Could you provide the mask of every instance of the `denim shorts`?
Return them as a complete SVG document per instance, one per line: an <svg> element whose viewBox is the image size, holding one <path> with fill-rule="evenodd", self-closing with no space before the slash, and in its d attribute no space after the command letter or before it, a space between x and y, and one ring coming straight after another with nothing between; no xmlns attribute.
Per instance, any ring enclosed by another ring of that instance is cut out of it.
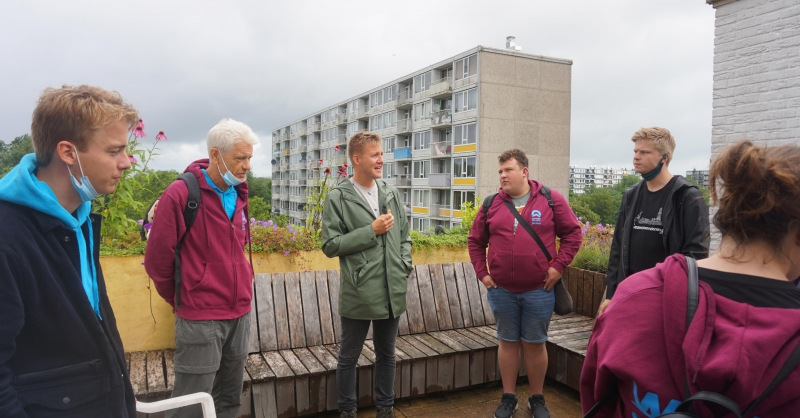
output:
<svg viewBox="0 0 800 418"><path fill-rule="evenodd" d="M510 292L500 287L495 288L489 287L487 291L487 298L496 322L497 336L501 341L515 342L520 341L537 344L546 342L549 325L554 308L555 300L555 293L552 289L548 292L543 288L517 293Z"/></svg>

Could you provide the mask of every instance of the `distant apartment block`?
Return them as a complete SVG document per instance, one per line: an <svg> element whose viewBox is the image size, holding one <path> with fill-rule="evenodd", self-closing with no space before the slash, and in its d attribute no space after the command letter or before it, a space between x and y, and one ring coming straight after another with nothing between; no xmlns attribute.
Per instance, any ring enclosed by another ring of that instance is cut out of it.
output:
<svg viewBox="0 0 800 418"><path fill-rule="evenodd" d="M568 190L567 173L569 167L571 86L571 61L528 54L511 49L499 49L479 46L305 116L275 129L272 134L273 182L272 206L275 212L289 216L295 224L305 224L307 197L320 191L316 185L327 167L335 174L341 164L348 163L348 175L353 173L347 155L347 140L357 132L367 130L379 133L383 141L384 159L383 180L397 188L406 206L412 230L427 230L441 225L446 228L461 225L461 204L496 192L499 186L497 157L502 152L515 146L528 153L530 176L565 194Z"/></svg>
<svg viewBox="0 0 800 418"><path fill-rule="evenodd" d="M570 166L569 171L569 187L572 192L577 195L584 194L586 189L590 186L601 187L610 187L621 182L625 175L640 175L632 169L623 168L617 169L610 167L602 167L592 166L585 168L574 166Z"/></svg>
<svg viewBox="0 0 800 418"><path fill-rule="evenodd" d="M709 188L709 170L699 170L695 169L686 172L686 179L692 179L697 182L698 185L702 188Z"/></svg>

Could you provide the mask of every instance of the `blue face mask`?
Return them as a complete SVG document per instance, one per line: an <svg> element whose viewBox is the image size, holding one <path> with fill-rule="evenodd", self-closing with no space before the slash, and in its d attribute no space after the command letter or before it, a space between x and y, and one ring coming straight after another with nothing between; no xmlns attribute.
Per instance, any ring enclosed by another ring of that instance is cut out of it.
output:
<svg viewBox="0 0 800 418"><path fill-rule="evenodd" d="M218 170L226 184L232 187L237 186L245 181L239 179L231 173L223 159L220 154L220 159L223 163L226 169L226 173L222 174L218 166Z"/></svg>
<svg viewBox="0 0 800 418"><path fill-rule="evenodd" d="M647 173L642 174L643 179L646 181L650 181L654 179L660 173L664 163L664 162L667 157L669 155L665 153L656 168L655 168L651 171Z"/></svg>
<svg viewBox="0 0 800 418"><path fill-rule="evenodd" d="M91 201L100 195L93 187L88 177L84 175L78 154L77 147L75 147L75 152L81 174L80 183L72 174L68 165L68 170L72 184L83 202Z"/></svg>

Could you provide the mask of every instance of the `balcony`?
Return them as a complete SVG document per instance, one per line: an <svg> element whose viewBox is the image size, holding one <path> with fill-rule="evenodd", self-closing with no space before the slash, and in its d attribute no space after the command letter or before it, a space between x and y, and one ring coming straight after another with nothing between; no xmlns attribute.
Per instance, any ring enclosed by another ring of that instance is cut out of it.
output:
<svg viewBox="0 0 800 418"><path fill-rule="evenodd" d="M451 173L430 173L428 176L428 187L451 187Z"/></svg>
<svg viewBox="0 0 800 418"><path fill-rule="evenodd" d="M395 186L398 187L411 187L412 182L411 179L411 175L405 174L401 174L403 175L395 175Z"/></svg>
<svg viewBox="0 0 800 418"><path fill-rule="evenodd" d="M330 161L332 166L340 166L347 163L347 156L343 155L333 157Z"/></svg>
<svg viewBox="0 0 800 418"><path fill-rule="evenodd" d="M312 141L307 144L307 151L309 151L318 150L320 146L320 141Z"/></svg>
<svg viewBox="0 0 800 418"><path fill-rule="evenodd" d="M383 158L385 162L390 162L394 161L394 152L392 151L384 151L384 153Z"/></svg>
<svg viewBox="0 0 800 418"><path fill-rule="evenodd" d="M305 186L307 182L307 179L293 179L295 180L290 180L289 183L290 186Z"/></svg>
<svg viewBox="0 0 800 418"><path fill-rule="evenodd" d="M292 163L289 165L289 169L292 170L306 169L306 164L303 160L302 162Z"/></svg>
<svg viewBox="0 0 800 418"><path fill-rule="evenodd" d="M309 133L311 133L320 131L320 123L318 122L316 122L306 127L308 128L305 130Z"/></svg>
<svg viewBox="0 0 800 418"><path fill-rule="evenodd" d="M421 119L422 120L417 120L413 122L413 127L412 125L413 130L417 130L429 128L431 125L431 117L429 116Z"/></svg>
<svg viewBox="0 0 800 418"><path fill-rule="evenodd" d="M284 156L288 156L290 154L290 150L289 148L285 148L281 150L281 154Z"/></svg>
<svg viewBox="0 0 800 418"><path fill-rule="evenodd" d="M448 157L452 155L452 146L447 142L437 142L430 145L430 156L434 158L444 158Z"/></svg>
<svg viewBox="0 0 800 418"><path fill-rule="evenodd" d="M467 110L458 112L454 112L452 116L452 120L455 122L473 118L477 117L477 109L471 109Z"/></svg>
<svg viewBox="0 0 800 418"><path fill-rule="evenodd" d="M394 186L395 184L395 177L393 176L389 177L385 177L380 180L383 180L386 184Z"/></svg>
<svg viewBox="0 0 800 418"><path fill-rule="evenodd" d="M422 144L424 147L420 149L414 149L412 152L412 157L414 158L418 158L422 157L425 158L429 157L431 153L430 148L430 144Z"/></svg>
<svg viewBox="0 0 800 418"><path fill-rule="evenodd" d="M452 83L450 78L445 78L434 81L430 86L429 90L429 97L434 98L439 98L446 97L452 95Z"/></svg>
<svg viewBox="0 0 800 418"><path fill-rule="evenodd" d="M333 143L335 145L342 146L346 145L347 141L347 136L344 134L339 134L334 138Z"/></svg>
<svg viewBox="0 0 800 418"><path fill-rule="evenodd" d="M334 124L337 125L346 125L348 122L348 118L346 114L342 113L337 115L334 118Z"/></svg>
<svg viewBox="0 0 800 418"><path fill-rule="evenodd" d="M282 208L281 210L280 208L280 214L285 216L289 216L290 212L288 208L286 209Z"/></svg>
<svg viewBox="0 0 800 418"><path fill-rule="evenodd" d="M279 135L280 140L289 140L289 133L287 132L282 133L284 134Z"/></svg>
<svg viewBox="0 0 800 418"><path fill-rule="evenodd" d="M403 91L398 94L396 102L396 107L399 109L408 108L412 107L414 98L413 99L413 94L409 91Z"/></svg>
<svg viewBox="0 0 800 418"><path fill-rule="evenodd" d="M278 195L279 200L285 201L288 200L288 193L282 193Z"/></svg>
<svg viewBox="0 0 800 418"><path fill-rule="evenodd" d="M411 157L411 150L410 146L405 148L401 148L395 149L394 154L394 158L395 160L406 159L410 159Z"/></svg>
<svg viewBox="0 0 800 418"><path fill-rule="evenodd" d="M450 205L446 204L441 205L437 204L431 204L430 209L429 216L436 217L444 217L448 218L452 216L452 210L450 209Z"/></svg>
<svg viewBox="0 0 800 418"><path fill-rule="evenodd" d="M380 135L383 137L387 137L392 136L396 134L396 126L391 126L386 128L385 128L380 131Z"/></svg>
<svg viewBox="0 0 800 418"><path fill-rule="evenodd" d="M282 155L280 150L273 152L273 158L280 158L281 156Z"/></svg>
<svg viewBox="0 0 800 418"><path fill-rule="evenodd" d="M411 184L415 189L421 187L427 187L429 186L429 182L428 177L430 176L430 172L424 177L418 178L416 177L412 177L412 181Z"/></svg>
<svg viewBox="0 0 800 418"><path fill-rule="evenodd" d="M400 134L411 133L412 129L412 123L411 119L405 118L407 119L402 119L397 121L395 128L396 130L395 134Z"/></svg>
<svg viewBox="0 0 800 418"><path fill-rule="evenodd" d="M289 197L289 201L292 202L301 203L305 203L306 201L306 196L304 195L290 195Z"/></svg>
<svg viewBox="0 0 800 418"><path fill-rule="evenodd" d="M442 110L434 111L431 116L430 121L430 127L438 127L452 124L452 118L450 109L444 109Z"/></svg>
<svg viewBox="0 0 800 418"><path fill-rule="evenodd" d="M290 133L289 136L290 139L294 139L299 137L305 135L305 128L300 128Z"/></svg>
<svg viewBox="0 0 800 418"><path fill-rule="evenodd" d="M367 114L367 109L364 107L358 107L354 113L352 113L348 114L347 118L347 122L353 122L357 120L364 119L369 117Z"/></svg>
<svg viewBox="0 0 800 418"><path fill-rule="evenodd" d="M474 75L454 81L453 86L453 88L457 89L466 86L477 83L478 79L478 74L474 74Z"/></svg>

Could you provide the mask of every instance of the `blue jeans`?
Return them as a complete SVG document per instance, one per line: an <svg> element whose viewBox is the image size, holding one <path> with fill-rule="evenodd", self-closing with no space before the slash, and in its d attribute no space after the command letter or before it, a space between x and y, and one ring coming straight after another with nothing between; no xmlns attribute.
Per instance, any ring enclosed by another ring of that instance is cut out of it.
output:
<svg viewBox="0 0 800 418"><path fill-rule="evenodd" d="M497 336L501 341L515 342L520 341L537 344L546 342L549 325L555 302L555 294L553 290L547 291L543 288L517 293L510 292L500 287L495 288L489 287L487 291L487 298L493 314L496 320Z"/></svg>

